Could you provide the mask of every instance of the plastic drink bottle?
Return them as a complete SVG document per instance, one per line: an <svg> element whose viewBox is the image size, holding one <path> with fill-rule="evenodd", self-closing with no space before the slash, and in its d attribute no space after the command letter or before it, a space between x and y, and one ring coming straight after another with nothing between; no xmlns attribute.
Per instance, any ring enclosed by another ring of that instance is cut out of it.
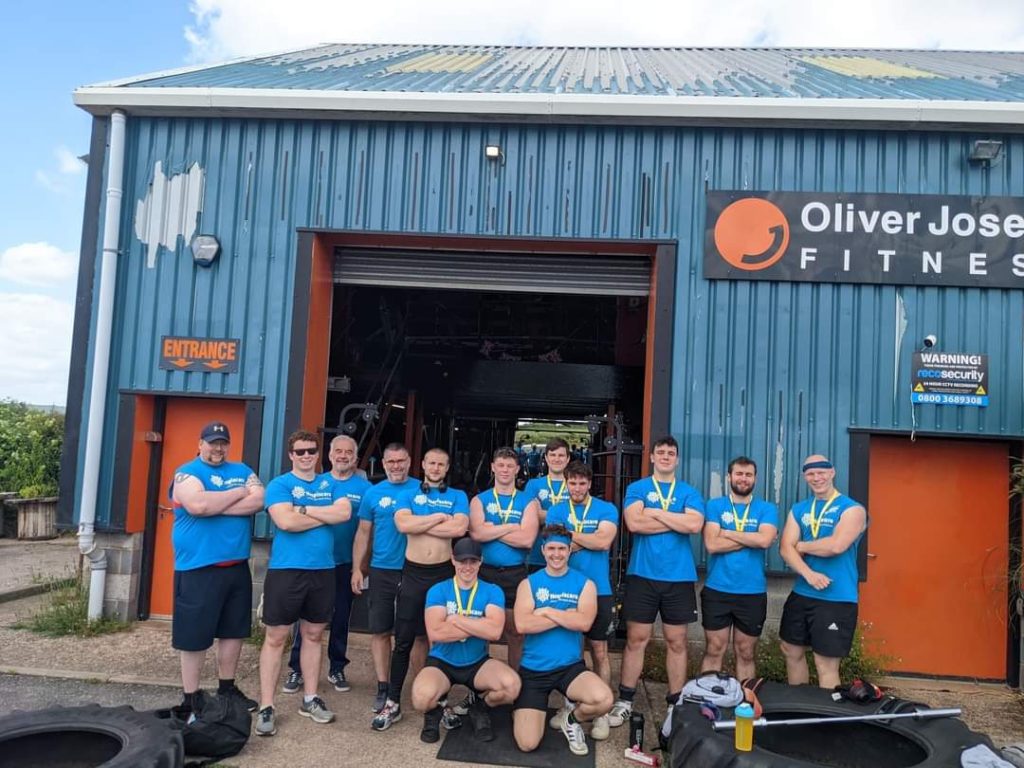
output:
<svg viewBox="0 0 1024 768"><path fill-rule="evenodd" d="M749 703L745 702L736 707L734 712L735 722L735 749L738 751L751 751L753 744L753 731L754 709Z"/></svg>

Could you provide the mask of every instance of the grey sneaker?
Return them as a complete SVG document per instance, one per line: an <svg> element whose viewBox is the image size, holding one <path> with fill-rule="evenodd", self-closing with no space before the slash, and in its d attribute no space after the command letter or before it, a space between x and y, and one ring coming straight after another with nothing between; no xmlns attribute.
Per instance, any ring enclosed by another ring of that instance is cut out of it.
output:
<svg viewBox="0 0 1024 768"><path fill-rule="evenodd" d="M327 708L323 700L316 695L311 701L307 702L304 699L299 709L299 714L303 716L308 717L318 724L326 724L332 722L335 718L335 714Z"/></svg>
<svg viewBox="0 0 1024 768"><path fill-rule="evenodd" d="M474 692L470 691L462 701L450 708L456 715L463 716L468 715L475 701L476 697Z"/></svg>
<svg viewBox="0 0 1024 768"><path fill-rule="evenodd" d="M304 684L304 680L302 674L293 670L289 672L288 676L282 686L282 692L288 694L292 694L296 693L302 689Z"/></svg>
<svg viewBox="0 0 1024 768"><path fill-rule="evenodd" d="M632 710L632 702L617 700L608 714L608 723L610 727L619 727L629 720Z"/></svg>
<svg viewBox="0 0 1024 768"><path fill-rule="evenodd" d="M388 701L387 696L387 689L382 690L378 690L373 703L371 709L375 714L380 712L386 705Z"/></svg>
<svg viewBox="0 0 1024 768"><path fill-rule="evenodd" d="M371 725L372 729L383 732L402 719L400 704L388 699L385 705L372 720Z"/></svg>
<svg viewBox="0 0 1024 768"><path fill-rule="evenodd" d="M339 671L329 673L327 677L328 682L332 685L337 692L349 692L351 687L346 678L343 670L337 670Z"/></svg>
<svg viewBox="0 0 1024 768"><path fill-rule="evenodd" d="M267 737L275 735L277 731L276 726L274 708L270 705L259 710L256 720L255 731L258 736Z"/></svg>
<svg viewBox="0 0 1024 768"><path fill-rule="evenodd" d="M463 722L462 717L455 713L451 707L444 707L441 720L441 726L448 731L454 730L462 726Z"/></svg>

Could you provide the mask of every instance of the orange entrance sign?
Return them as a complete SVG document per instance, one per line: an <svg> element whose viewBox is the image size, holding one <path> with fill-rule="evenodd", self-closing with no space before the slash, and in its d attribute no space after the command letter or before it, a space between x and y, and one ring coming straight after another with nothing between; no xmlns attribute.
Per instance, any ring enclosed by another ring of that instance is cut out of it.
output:
<svg viewBox="0 0 1024 768"><path fill-rule="evenodd" d="M228 339L164 336L161 340L161 355L159 365L161 369L171 370L231 373L238 372L241 339Z"/></svg>

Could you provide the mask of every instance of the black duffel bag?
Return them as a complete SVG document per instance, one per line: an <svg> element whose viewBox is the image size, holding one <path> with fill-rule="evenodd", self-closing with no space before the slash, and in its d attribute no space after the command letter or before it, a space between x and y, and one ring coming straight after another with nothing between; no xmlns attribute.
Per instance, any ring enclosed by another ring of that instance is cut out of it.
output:
<svg viewBox="0 0 1024 768"><path fill-rule="evenodd" d="M192 710L181 706L154 712L158 718L168 719L170 727L181 730L188 765L201 766L238 754L248 741L251 731L251 715L240 701L233 697L220 697L199 691L194 698Z"/></svg>

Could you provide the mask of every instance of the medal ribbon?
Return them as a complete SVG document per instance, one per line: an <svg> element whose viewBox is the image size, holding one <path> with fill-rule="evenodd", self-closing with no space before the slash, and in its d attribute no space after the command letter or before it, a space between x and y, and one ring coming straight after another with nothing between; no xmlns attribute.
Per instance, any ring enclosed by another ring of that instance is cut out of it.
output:
<svg viewBox="0 0 1024 768"><path fill-rule="evenodd" d="M577 518L576 513L576 509L571 499L568 502L570 512L569 515L569 519L576 533L583 533L583 527L588 513L591 506L592 498L588 495L586 504L583 510L582 517Z"/></svg>
<svg viewBox="0 0 1024 768"><path fill-rule="evenodd" d="M460 589L458 582L457 577L453 577L454 589L458 615L468 616L473 604L479 584L478 580L475 581L470 591L465 608L463 608Z"/></svg>
<svg viewBox="0 0 1024 768"><path fill-rule="evenodd" d="M493 494L498 510L499 516L503 524L507 524L514 507L514 502L516 494L516 490L513 488L508 508L506 509L502 509L500 499L496 488L493 489Z"/></svg>
<svg viewBox="0 0 1024 768"><path fill-rule="evenodd" d="M742 518L739 515L736 509L731 493L729 494L730 506L731 506L737 532L743 532L749 516L753 501L752 498L748 503L744 514Z"/></svg>
<svg viewBox="0 0 1024 768"><path fill-rule="evenodd" d="M810 507L810 530L813 540L818 538L821 523L824 516L834 502L840 495L838 491L834 491L832 496L827 501L819 514L815 517L815 507L816 499L812 499Z"/></svg>
<svg viewBox="0 0 1024 768"><path fill-rule="evenodd" d="M669 507L676 487L676 479L673 478L667 497L662 494L660 485L657 480L652 480L654 486L661 506L664 511L669 511Z"/></svg>
<svg viewBox="0 0 1024 768"><path fill-rule="evenodd" d="M566 490L566 484L563 479L560 491L556 494L553 488L550 475L547 478L547 484L549 491L552 505L560 503Z"/></svg>

